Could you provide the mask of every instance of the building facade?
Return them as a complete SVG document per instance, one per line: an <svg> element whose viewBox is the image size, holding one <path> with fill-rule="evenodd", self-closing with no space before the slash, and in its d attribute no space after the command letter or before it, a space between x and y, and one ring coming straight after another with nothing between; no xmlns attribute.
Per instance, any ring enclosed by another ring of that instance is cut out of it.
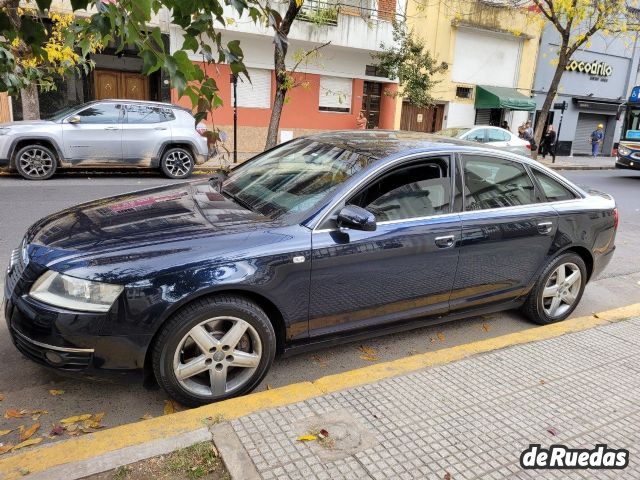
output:
<svg viewBox="0 0 640 480"><path fill-rule="evenodd" d="M290 69L302 54L328 42L309 61L301 63L296 71L296 83L301 84L289 91L280 122L279 141L284 141L301 135L324 130L355 129L359 112L363 109L368 121L367 128L393 128L396 110L395 100L384 92L397 90L396 83L380 75L374 66L372 55L386 45L392 45L392 19L397 17L396 0L377 1L371 0L332 3L311 1L306 1L303 12L294 22L290 31L287 65ZM241 77L237 86L238 124L238 150L240 159L264 149L275 89L273 30L261 24L256 24L248 17L239 17L229 8L224 16L235 20L222 30L223 42L239 40L251 81ZM208 72L216 81L223 104L205 122L228 133L227 145L233 145L233 92L230 71L227 65L217 65ZM171 25L171 52L181 47L183 39L181 29ZM172 94L174 102L190 107L189 98L178 98L175 90ZM197 63L201 58L194 54L190 58ZM322 14L323 22L314 21Z"/></svg>
<svg viewBox="0 0 640 480"><path fill-rule="evenodd" d="M500 125L505 120L514 132L535 108L531 94L542 23L527 11L503 7L495 3L477 0L471 1L458 1L440 0L433 2L409 2L407 9L407 21L409 28L425 42L425 49L429 50L439 62L447 62L448 70L436 78L439 82L434 88L432 94L436 101L436 106L421 109L399 99L401 114L396 120L395 127L403 129L430 132L449 127L461 127L482 124Z"/></svg>
<svg viewBox="0 0 640 480"><path fill-rule="evenodd" d="M637 75L640 52L638 48L638 32L624 34L613 36L594 35L585 46L574 53L572 60L563 75L553 104L567 103L567 107L563 115L556 153L560 155L591 155L591 134L601 123L604 127L604 141L601 153L609 156L617 146L621 128L623 104L629 96ZM543 103L556 67L557 52L559 37L556 30L548 25L543 33L535 77L534 90L537 111L541 109ZM552 123L558 132L560 124L561 110L552 109L546 122Z"/></svg>

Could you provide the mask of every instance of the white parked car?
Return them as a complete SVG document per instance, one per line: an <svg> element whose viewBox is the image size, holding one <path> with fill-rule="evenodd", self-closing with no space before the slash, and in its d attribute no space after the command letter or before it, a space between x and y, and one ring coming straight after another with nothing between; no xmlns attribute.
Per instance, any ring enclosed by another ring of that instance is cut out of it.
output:
<svg viewBox="0 0 640 480"><path fill-rule="evenodd" d="M489 126L473 126L471 127L457 127L444 129L435 134L438 135L481 143L492 147L527 156L530 156L531 150L530 142L521 138L507 130L499 127Z"/></svg>

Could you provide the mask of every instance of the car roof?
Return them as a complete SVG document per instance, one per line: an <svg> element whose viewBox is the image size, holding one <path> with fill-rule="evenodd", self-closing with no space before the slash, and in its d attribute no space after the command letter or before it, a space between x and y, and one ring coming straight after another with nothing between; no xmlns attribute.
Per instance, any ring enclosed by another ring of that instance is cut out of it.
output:
<svg viewBox="0 0 640 480"><path fill-rule="evenodd" d="M78 106L84 106L99 103L111 102L135 104L152 105L167 108L179 109L187 112L191 114L191 110L183 106L170 103L166 102L162 102L147 100L123 99L103 99L87 102Z"/></svg>
<svg viewBox="0 0 640 480"><path fill-rule="evenodd" d="M461 152L493 152L532 164L538 163L523 156L500 150L474 142L454 138L419 132L387 130L354 130L334 131L315 134L303 137L324 143L328 143L375 159L381 159L406 153L417 152L441 151L443 150Z"/></svg>

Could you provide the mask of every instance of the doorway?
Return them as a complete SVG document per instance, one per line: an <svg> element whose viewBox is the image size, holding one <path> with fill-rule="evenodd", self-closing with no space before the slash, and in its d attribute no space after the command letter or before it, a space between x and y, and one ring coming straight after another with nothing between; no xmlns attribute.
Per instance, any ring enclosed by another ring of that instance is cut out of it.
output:
<svg viewBox="0 0 640 480"><path fill-rule="evenodd" d="M368 81L364 81L363 92L362 110L364 110L365 117L367 120L367 124L366 128L368 129L379 128L380 107L382 90L382 83Z"/></svg>
<svg viewBox="0 0 640 480"><path fill-rule="evenodd" d="M438 104L427 107L417 107L405 101L402 106L401 119L401 130L424 132L429 133L436 132L442 129L444 114L444 105Z"/></svg>
<svg viewBox="0 0 640 480"><path fill-rule="evenodd" d="M149 77L138 73L127 72L112 70L96 69L94 72L94 91L96 100L107 99L111 98L118 99L149 100Z"/></svg>

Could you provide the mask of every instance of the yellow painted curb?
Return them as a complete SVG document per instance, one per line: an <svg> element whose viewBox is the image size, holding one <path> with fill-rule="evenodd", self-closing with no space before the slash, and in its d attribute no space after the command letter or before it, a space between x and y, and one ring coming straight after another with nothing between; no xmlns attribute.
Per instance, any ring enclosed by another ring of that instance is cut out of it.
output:
<svg viewBox="0 0 640 480"><path fill-rule="evenodd" d="M81 461L120 449L192 431L205 425L213 419L222 418L229 420L262 410L291 404L332 392L411 372L431 366L452 362L477 354L516 345L552 338L640 315L640 303L599 313L592 316L577 318L546 326L533 328L507 335L407 357L321 378L313 382L303 382L252 394L173 414L124 425L44 446L10 456L0 460L0 475L3 480L11 480L23 477L20 470L36 473L63 464Z"/></svg>

